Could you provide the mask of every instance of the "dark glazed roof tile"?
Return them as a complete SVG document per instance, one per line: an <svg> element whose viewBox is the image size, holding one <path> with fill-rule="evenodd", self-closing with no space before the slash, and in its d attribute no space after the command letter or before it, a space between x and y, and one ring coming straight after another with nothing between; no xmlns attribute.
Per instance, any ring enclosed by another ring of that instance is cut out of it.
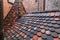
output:
<svg viewBox="0 0 60 40"><path fill-rule="evenodd" d="M42 38L46 39L47 37L47 35L46 34L42 34Z"/></svg>
<svg viewBox="0 0 60 40"><path fill-rule="evenodd" d="M56 32L52 32L51 35L54 37L58 37L58 34Z"/></svg>
<svg viewBox="0 0 60 40"><path fill-rule="evenodd" d="M56 29L54 30L58 33L60 33L60 29Z"/></svg>
<svg viewBox="0 0 60 40"><path fill-rule="evenodd" d="M60 27L60 21L55 22L58 24L59 24Z"/></svg>
<svg viewBox="0 0 60 40"><path fill-rule="evenodd" d="M32 38L28 37L27 36L26 40L30 39L29 40Z"/></svg>
<svg viewBox="0 0 60 40"><path fill-rule="evenodd" d="M55 31L55 28L49 28L50 31L53 32Z"/></svg>
<svg viewBox="0 0 60 40"><path fill-rule="evenodd" d="M47 36L47 40L53 40L53 37L51 36Z"/></svg>

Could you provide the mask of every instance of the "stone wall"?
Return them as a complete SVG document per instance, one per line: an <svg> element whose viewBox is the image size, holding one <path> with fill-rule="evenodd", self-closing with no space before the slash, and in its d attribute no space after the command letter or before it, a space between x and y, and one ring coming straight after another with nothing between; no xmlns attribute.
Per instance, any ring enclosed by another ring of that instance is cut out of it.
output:
<svg viewBox="0 0 60 40"><path fill-rule="evenodd" d="M43 0L34 0L32 1L32 0L23 0L23 4L27 12L37 12L37 11L42 11L43 10ZM38 2L40 3L38 4ZM36 1L37 1L37 2ZM39 6L38 5L39 5Z"/></svg>
<svg viewBox="0 0 60 40"><path fill-rule="evenodd" d="M60 10L60 0L46 0L45 3L46 3L45 8L45 10Z"/></svg>

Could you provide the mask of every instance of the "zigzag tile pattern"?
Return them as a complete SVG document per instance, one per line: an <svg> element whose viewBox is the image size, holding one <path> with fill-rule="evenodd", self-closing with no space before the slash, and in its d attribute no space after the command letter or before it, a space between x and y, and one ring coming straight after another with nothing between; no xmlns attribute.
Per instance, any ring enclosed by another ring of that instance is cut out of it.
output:
<svg viewBox="0 0 60 40"><path fill-rule="evenodd" d="M9 29L5 32L6 34L7 39L10 40L60 40L60 12L51 12L47 13L29 13L25 15L24 14L24 18L18 19L17 22L12 22L10 25Z"/></svg>

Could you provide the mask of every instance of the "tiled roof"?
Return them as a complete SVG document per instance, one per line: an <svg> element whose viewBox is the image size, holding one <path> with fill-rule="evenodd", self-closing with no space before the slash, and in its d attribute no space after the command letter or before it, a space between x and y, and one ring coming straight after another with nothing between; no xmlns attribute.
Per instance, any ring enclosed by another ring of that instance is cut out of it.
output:
<svg viewBox="0 0 60 40"><path fill-rule="evenodd" d="M24 18L21 18L16 21L18 22L14 22L10 24L9 29L5 32L6 34L7 39L10 40L60 40L60 12L51 12L49 13L42 13L28 14L24 15Z"/></svg>

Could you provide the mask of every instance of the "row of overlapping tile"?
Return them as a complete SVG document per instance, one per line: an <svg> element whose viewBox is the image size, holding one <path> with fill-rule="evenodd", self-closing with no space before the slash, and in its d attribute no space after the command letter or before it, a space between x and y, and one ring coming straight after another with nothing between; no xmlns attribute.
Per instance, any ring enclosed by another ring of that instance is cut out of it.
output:
<svg viewBox="0 0 60 40"><path fill-rule="evenodd" d="M4 20L4 28L5 30L8 29L8 25L9 26L11 22L15 22L17 19L21 18L22 15L26 12L22 3L22 2L19 1L21 0L16 1L18 0L15 0L15 2L10 10Z"/></svg>
<svg viewBox="0 0 60 40"><path fill-rule="evenodd" d="M6 34L7 39L10 40L60 40L60 12L51 12L47 13L29 13L25 15L24 16L24 17L17 20L17 22L12 22L9 27L7 31L5 32Z"/></svg>

